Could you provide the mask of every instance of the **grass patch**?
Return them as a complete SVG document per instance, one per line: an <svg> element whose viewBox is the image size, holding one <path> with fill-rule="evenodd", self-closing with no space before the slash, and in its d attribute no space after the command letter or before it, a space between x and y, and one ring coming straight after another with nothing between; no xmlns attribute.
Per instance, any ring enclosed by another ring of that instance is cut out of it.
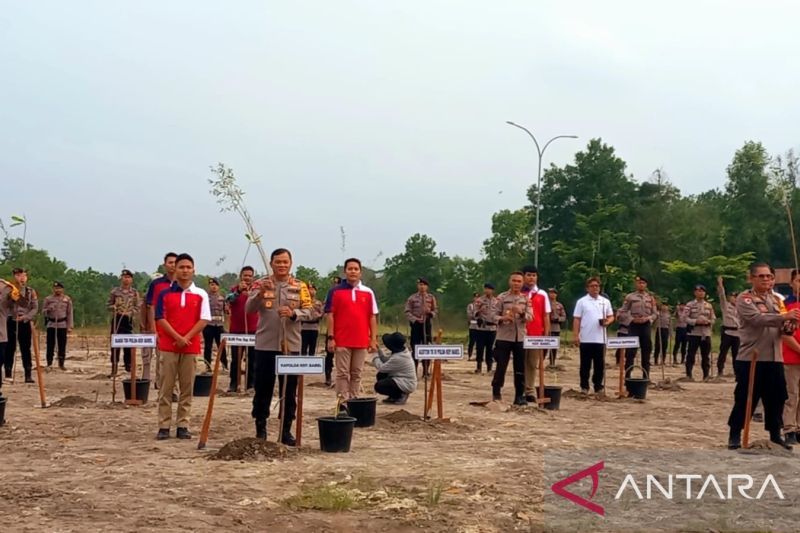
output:
<svg viewBox="0 0 800 533"><path fill-rule="evenodd" d="M308 509L327 511L343 511L351 509L355 506L356 502L352 495L346 490L340 487L332 486L305 487L302 492L284 500L285 505L294 510L310 510Z"/></svg>
<svg viewBox="0 0 800 533"><path fill-rule="evenodd" d="M436 481L438 482L429 483L426 493L426 504L430 507L434 507L438 505L440 501L443 490L443 483L440 481Z"/></svg>

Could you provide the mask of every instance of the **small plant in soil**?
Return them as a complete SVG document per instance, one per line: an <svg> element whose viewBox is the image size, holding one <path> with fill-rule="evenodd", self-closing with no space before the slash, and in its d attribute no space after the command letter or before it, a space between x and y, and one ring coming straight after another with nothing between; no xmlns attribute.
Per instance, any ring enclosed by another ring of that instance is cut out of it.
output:
<svg viewBox="0 0 800 533"><path fill-rule="evenodd" d="M337 487L319 486L304 488L302 493L287 498L284 502L288 507L294 510L299 510L310 509L328 511L343 511L353 508L356 502L352 495L347 490Z"/></svg>

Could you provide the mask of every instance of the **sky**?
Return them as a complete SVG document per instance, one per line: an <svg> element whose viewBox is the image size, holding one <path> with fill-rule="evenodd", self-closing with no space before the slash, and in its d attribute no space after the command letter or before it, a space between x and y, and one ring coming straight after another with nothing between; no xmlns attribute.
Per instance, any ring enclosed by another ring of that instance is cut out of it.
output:
<svg viewBox="0 0 800 533"><path fill-rule="evenodd" d="M726 165L745 140L760 140L773 155L798 147L800 38L796 30L800 6L791 2L682 1L670 2L419 1L389 2L336 0L284 2L244 1L0 1L0 219L23 213L28 219L28 240L75 268L154 270L167 250L193 254L198 272L218 274L241 267L247 247L244 225L233 213L221 213L208 189L209 166L222 161L234 170L265 248L289 247L296 262L326 272L351 255L377 269L416 232L428 234L447 254L479 258L495 211L523 207L527 187L536 180L537 156L531 139L506 123L507 119L529 127L542 144L553 135L570 134L580 138L556 140L544 154L544 164L566 165L592 138L601 137L628 163L628 172L641 182L659 167L685 195L724 186ZM245 261L260 264L252 250Z"/></svg>

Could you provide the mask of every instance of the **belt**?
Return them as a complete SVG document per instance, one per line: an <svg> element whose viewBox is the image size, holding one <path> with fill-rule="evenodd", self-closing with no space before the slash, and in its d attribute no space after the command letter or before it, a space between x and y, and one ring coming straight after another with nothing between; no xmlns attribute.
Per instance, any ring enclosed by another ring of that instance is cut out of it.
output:
<svg viewBox="0 0 800 533"><path fill-rule="evenodd" d="M65 318L55 319L49 319L50 322L55 322L59 323L62 322L66 322L67 320L66 316Z"/></svg>

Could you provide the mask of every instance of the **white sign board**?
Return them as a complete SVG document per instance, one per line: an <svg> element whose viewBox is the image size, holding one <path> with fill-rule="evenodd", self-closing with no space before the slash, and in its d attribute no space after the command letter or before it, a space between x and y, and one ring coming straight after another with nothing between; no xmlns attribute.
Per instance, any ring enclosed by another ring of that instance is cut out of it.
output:
<svg viewBox="0 0 800 533"><path fill-rule="evenodd" d="M228 346L242 346L255 347L255 334L236 334L226 333L222 334L221 338L225 340Z"/></svg>
<svg viewBox="0 0 800 533"><path fill-rule="evenodd" d="M156 348L156 334L112 334L111 339L111 344L112 348Z"/></svg>
<svg viewBox="0 0 800 533"><path fill-rule="evenodd" d="M452 360L463 359L463 345L417 345L415 348L415 355L417 360Z"/></svg>
<svg viewBox="0 0 800 533"><path fill-rule="evenodd" d="M325 373L325 356L276 356L276 375L320 375Z"/></svg>
<svg viewBox="0 0 800 533"><path fill-rule="evenodd" d="M524 349L558 349L560 346L560 337L554 336L526 336L524 339Z"/></svg>
<svg viewBox="0 0 800 533"><path fill-rule="evenodd" d="M615 338L608 338L607 340L606 347L609 349L632 348L639 348L639 337L617 337Z"/></svg>

